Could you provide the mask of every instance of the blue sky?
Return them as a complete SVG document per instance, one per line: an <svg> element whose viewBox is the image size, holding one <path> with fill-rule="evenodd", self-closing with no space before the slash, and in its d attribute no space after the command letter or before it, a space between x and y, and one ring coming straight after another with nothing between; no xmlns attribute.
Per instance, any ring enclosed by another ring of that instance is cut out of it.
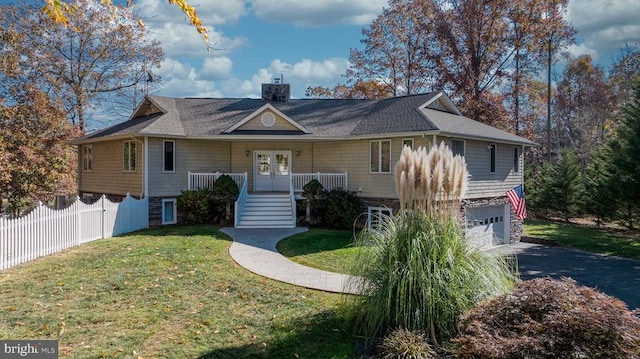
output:
<svg viewBox="0 0 640 359"><path fill-rule="evenodd" d="M164 85L155 93L159 95L185 97L259 97L261 83L268 82L282 74L286 82L291 84L293 97L303 98L306 86L331 86L344 81L343 75L347 67L350 48L360 48L361 30L371 22L387 4L387 0L217 0L191 0L209 31L213 50L208 54L201 39L185 20L177 8L170 6L166 0L141 0L137 5L152 35L162 41L167 57L158 72ZM573 55L590 54L598 64L607 67L625 44L640 45L640 0L569 0L568 20L578 29L577 44L569 50Z"/></svg>

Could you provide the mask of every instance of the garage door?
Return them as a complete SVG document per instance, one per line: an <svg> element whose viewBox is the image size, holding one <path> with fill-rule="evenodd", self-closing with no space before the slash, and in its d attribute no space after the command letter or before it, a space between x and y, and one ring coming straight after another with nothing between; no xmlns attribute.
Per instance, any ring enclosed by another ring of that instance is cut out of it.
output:
<svg viewBox="0 0 640 359"><path fill-rule="evenodd" d="M498 206L492 206L473 208L468 208L466 212L466 220L467 228L466 235L468 240L481 247L489 247L509 242L509 209L508 205L502 205Z"/></svg>

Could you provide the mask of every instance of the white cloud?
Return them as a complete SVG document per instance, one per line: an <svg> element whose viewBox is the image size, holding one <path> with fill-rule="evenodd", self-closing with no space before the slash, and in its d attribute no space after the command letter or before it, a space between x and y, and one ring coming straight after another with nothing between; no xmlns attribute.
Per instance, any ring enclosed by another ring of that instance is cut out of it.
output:
<svg viewBox="0 0 640 359"><path fill-rule="evenodd" d="M248 45L248 40L243 37L228 38L212 24L231 24L237 22L240 16L245 14L243 2L238 0L213 4L209 2L204 2L200 5L193 1L189 2L196 7L198 14L208 31L209 43L212 49L211 53L207 52L207 48L203 39L189 23L182 12L176 7L171 5L165 0L142 0L137 6L151 37L160 41L167 57L185 56L200 57L211 56L212 52L216 56L227 54L235 49Z"/></svg>
<svg viewBox="0 0 640 359"><path fill-rule="evenodd" d="M329 0L319 1L297 0L281 0L277 1L269 0L253 0L251 3L251 10L260 18L266 21L284 23L291 23L299 26L318 27L316 26L343 24L354 25L364 25L368 24L378 15L382 12L382 8L389 3L385 0Z"/></svg>
<svg viewBox="0 0 640 359"><path fill-rule="evenodd" d="M292 97L303 97L305 89L309 86L335 86L349 65L348 60L340 58L332 58L319 61L313 61L305 59L293 64L289 64L278 59L271 61L268 67L258 69L250 78L242 78L233 73L233 64L230 58L224 57L216 57L190 63L171 58L165 59L158 73L162 82L161 94L165 96L184 97L218 97L259 98L261 94L261 84L269 83L283 75L285 83L291 84Z"/></svg>
<svg viewBox="0 0 640 359"><path fill-rule="evenodd" d="M638 21L640 17L640 2L636 0L612 0L608 1L594 0L571 0L568 6L568 20L578 31L576 36L579 43L569 51L573 54L590 54L595 60L610 61L617 52L627 44L632 45L640 45L640 25Z"/></svg>
<svg viewBox="0 0 640 359"><path fill-rule="evenodd" d="M271 62L270 69L275 75L282 74L287 78L303 80L325 80L334 79L344 74L349 65L348 59L338 58L331 58L319 62L307 59L303 59L299 62L294 64L289 64L277 59Z"/></svg>
<svg viewBox="0 0 640 359"><path fill-rule="evenodd" d="M247 14L247 10L245 6L245 1L241 0L209 1L211 0L190 0L189 2L196 10L198 16L207 28L212 25L233 24L237 22L243 16ZM171 5L167 0L141 0L136 6L141 15L145 17L145 21L178 23L183 22L187 23L186 17L176 5Z"/></svg>
<svg viewBox="0 0 640 359"><path fill-rule="evenodd" d="M205 58L202 65L201 71L198 75L198 79L215 80L227 79L233 76L232 71L233 63L231 59L227 57L215 57L213 58Z"/></svg>

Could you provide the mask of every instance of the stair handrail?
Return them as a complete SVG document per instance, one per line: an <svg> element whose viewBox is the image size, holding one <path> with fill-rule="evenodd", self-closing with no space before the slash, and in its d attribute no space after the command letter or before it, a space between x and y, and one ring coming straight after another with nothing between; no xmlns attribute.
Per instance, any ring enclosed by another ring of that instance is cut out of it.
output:
<svg viewBox="0 0 640 359"><path fill-rule="evenodd" d="M297 224L296 212L297 212L294 190L293 176L290 176L290 189L289 194L291 203L292 217L292 228L295 228Z"/></svg>
<svg viewBox="0 0 640 359"><path fill-rule="evenodd" d="M235 202L234 211L234 227L237 227L239 222L239 215L243 212L244 208L247 198L248 194L247 187L247 179L248 175L246 171L244 174L244 179L243 184L240 190L239 196Z"/></svg>

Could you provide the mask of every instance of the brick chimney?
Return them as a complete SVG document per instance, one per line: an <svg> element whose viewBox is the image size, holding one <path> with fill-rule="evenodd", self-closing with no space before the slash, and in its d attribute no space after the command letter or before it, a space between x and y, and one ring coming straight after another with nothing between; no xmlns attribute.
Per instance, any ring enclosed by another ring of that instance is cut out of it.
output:
<svg viewBox="0 0 640 359"><path fill-rule="evenodd" d="M290 84L283 84L283 77L282 74L280 78L275 78L273 83L267 84L262 84L262 100L268 102L288 102L290 99Z"/></svg>

